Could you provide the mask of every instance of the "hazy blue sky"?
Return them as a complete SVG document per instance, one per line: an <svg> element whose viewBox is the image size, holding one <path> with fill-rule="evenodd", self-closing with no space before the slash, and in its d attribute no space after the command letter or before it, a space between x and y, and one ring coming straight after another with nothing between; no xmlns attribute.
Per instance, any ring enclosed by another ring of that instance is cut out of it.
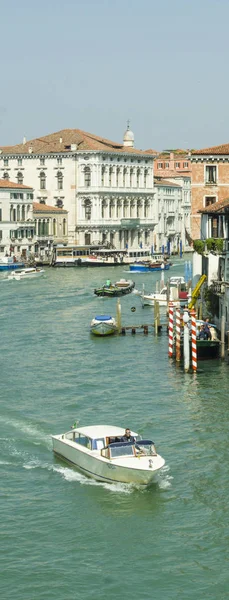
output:
<svg viewBox="0 0 229 600"><path fill-rule="evenodd" d="M79 128L118 141L122 140L128 117L135 135L135 147L160 149L173 147L194 148L209 146L229 142L229 79L228 75L229 53L229 0L37 0L3 0L0 4L1 44L0 145L20 143L25 135L29 140L64 128Z"/></svg>

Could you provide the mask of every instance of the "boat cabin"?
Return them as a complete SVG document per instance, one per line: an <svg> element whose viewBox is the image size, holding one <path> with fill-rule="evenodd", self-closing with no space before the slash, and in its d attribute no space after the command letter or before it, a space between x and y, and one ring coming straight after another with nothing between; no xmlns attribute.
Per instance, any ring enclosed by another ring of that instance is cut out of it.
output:
<svg viewBox="0 0 229 600"><path fill-rule="evenodd" d="M101 451L101 456L110 460L119 458L124 457L134 457L143 455L146 456L157 456L156 449L154 443L150 440L141 440L135 443L129 442L115 442L111 443L103 449Z"/></svg>
<svg viewBox="0 0 229 600"><path fill-rule="evenodd" d="M92 437L81 431L73 430L63 434L62 438L76 443L77 444L90 451L99 451L102 457L109 459L127 456L139 456L143 454L146 456L155 456L157 455L154 443L152 440L142 440L140 435L132 433L134 436L135 442L126 442L122 441L122 435L116 435Z"/></svg>

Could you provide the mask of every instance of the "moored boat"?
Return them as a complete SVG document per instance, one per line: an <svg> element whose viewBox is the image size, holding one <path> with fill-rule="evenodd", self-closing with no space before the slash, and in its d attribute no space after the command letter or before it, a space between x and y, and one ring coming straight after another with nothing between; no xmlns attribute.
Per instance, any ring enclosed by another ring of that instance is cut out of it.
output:
<svg viewBox="0 0 229 600"><path fill-rule="evenodd" d="M0 258L0 271L17 270L22 268L25 266L23 262L17 262L17 260L13 257L12 257L5 256Z"/></svg>
<svg viewBox="0 0 229 600"><path fill-rule="evenodd" d="M99 481L103 481L113 483L119 482L126 483L132 483L142 485L149 485L152 481L155 475L164 465L165 461L157 452L153 441L148 439L142 440L140 436L135 432L131 432L131 442L123 441L124 431L121 427L102 425L98 425L79 428L75 428L63 434L52 436L53 446L53 450L56 455L75 466L86 475Z"/></svg>
<svg viewBox="0 0 229 600"><path fill-rule="evenodd" d="M44 269L41 269L37 267L32 267L34 268L27 268L13 272L8 275L8 279L11 280L15 280L28 279L40 277L44 275L45 273Z"/></svg>
<svg viewBox="0 0 229 600"><path fill-rule="evenodd" d="M95 289L94 292L97 296L101 296L116 297L125 295L131 293L135 286L135 284L132 280L120 279L120 280L112 284L108 279L105 285L100 288Z"/></svg>
<svg viewBox="0 0 229 600"><path fill-rule="evenodd" d="M112 317L108 315L97 315L91 322L90 330L92 334L99 336L106 336L114 334L117 332L117 325L116 320Z"/></svg>

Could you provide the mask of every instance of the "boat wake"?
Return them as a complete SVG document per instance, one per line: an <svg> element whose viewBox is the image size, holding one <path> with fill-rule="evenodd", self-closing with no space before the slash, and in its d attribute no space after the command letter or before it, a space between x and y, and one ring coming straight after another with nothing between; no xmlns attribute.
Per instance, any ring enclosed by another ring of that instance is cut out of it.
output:
<svg viewBox="0 0 229 600"><path fill-rule="evenodd" d="M51 436L46 434L37 428L33 425L29 423L25 423L21 421L7 418L4 418L0 417L0 421L4 423L6 425L10 425L10 427L13 427L19 431L26 434L30 437L33 437L33 442L36 446L37 445L42 442L43 443L49 448L53 447L52 446Z"/></svg>
<svg viewBox="0 0 229 600"><path fill-rule="evenodd" d="M161 490L165 490L171 488L172 484L173 476L169 475L170 469L171 468L167 465L165 465L160 471L155 479L155 483L156 481L158 485Z"/></svg>

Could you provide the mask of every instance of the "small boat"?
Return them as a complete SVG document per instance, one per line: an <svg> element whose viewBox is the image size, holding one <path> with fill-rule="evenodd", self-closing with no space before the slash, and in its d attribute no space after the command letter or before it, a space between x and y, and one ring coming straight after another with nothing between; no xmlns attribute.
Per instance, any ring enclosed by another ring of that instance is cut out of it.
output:
<svg viewBox="0 0 229 600"><path fill-rule="evenodd" d="M120 427L104 425L99 425L79 428L74 428L63 434L52 436L53 450L56 455L76 467L86 475L99 481L114 483L120 482L125 483L145 485L149 485L152 481L155 475L164 465L165 461L157 452L153 441L146 439L142 440L140 436L135 432L131 432L132 438L131 442L122 441L124 434L124 430Z"/></svg>
<svg viewBox="0 0 229 600"><path fill-rule="evenodd" d="M117 325L116 320L112 317L108 315L97 315L91 322L90 330L92 334L99 336L105 336L115 334L117 331Z"/></svg>
<svg viewBox="0 0 229 600"><path fill-rule="evenodd" d="M11 270L11 271L20 269L24 267L25 266L23 262L17 262L17 260L13 257L12 257L5 256L0 258L0 271L6 271Z"/></svg>
<svg viewBox="0 0 229 600"><path fill-rule="evenodd" d="M113 297L122 296L131 293L135 286L135 284L132 280L120 279L120 280L112 284L108 279L106 283L106 284L100 288L94 290L94 293L98 296L104 296Z"/></svg>
<svg viewBox="0 0 229 600"><path fill-rule="evenodd" d="M169 286L169 299L168 296L168 290L167 286L163 287L160 292L155 292L147 295L144 291L140 294L142 301L143 308L146 305L152 306L156 300L160 306L167 306L168 300L172 301L175 306L177 305L183 306L188 300L188 292L185 290L180 291L180 286L172 283L170 279Z"/></svg>
<svg viewBox="0 0 229 600"><path fill-rule="evenodd" d="M139 272L147 272L158 271L169 270L170 266L171 266L170 263L164 262L160 262L154 261L156 262L142 262L134 263L130 264L129 269L130 271Z"/></svg>
<svg viewBox="0 0 229 600"><path fill-rule="evenodd" d="M8 275L8 279L11 280L31 279L36 277L36 278L44 275L45 273L44 269L41 269L37 267L32 267L34 268L27 268L13 272Z"/></svg>

